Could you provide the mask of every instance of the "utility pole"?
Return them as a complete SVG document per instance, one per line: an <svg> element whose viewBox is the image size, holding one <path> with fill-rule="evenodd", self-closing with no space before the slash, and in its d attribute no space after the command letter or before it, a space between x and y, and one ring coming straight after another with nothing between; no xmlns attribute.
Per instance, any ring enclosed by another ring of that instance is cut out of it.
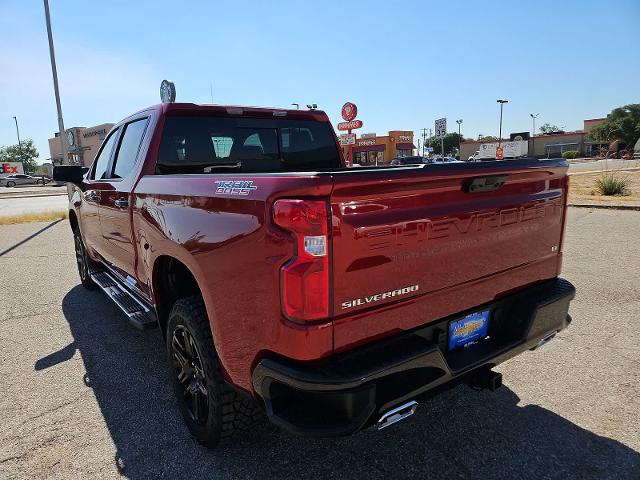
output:
<svg viewBox="0 0 640 480"><path fill-rule="evenodd" d="M44 0L44 4L47 30L51 63L55 97L56 101L58 120L59 135L62 158L62 164L67 164L68 162L66 146L64 142L65 131L62 112L60 99L56 65L54 47L52 33L48 0Z"/></svg>
<svg viewBox="0 0 640 480"><path fill-rule="evenodd" d="M496 100L498 101L496 102L500 104L500 116L499 137L499 143L498 141L499 146L501 146L502 134L502 127L503 109L503 105L508 102L508 100L500 99Z"/></svg>
<svg viewBox="0 0 640 480"><path fill-rule="evenodd" d="M422 154L423 158L425 156L426 144L426 136L427 128L423 128L422 131Z"/></svg>

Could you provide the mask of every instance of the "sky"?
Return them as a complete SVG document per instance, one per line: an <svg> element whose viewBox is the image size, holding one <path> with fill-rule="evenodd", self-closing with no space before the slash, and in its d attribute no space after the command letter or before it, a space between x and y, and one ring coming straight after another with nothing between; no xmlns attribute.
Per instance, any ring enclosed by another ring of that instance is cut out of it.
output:
<svg viewBox="0 0 640 480"><path fill-rule="evenodd" d="M563 1L398 1L228 1L97 1L49 0L65 127L90 126L119 120L140 109L159 102L159 86L162 79L175 81L178 101L242 105L290 107L291 103L316 103L337 125L343 102L356 102L364 128L357 133L385 134L390 130L413 130L417 136L422 128L432 128L436 118L447 117L450 131L457 130L456 119L462 119L462 135L468 137L499 134L499 97L510 101L504 106L503 134L532 130L531 113L538 113L537 126L548 122L571 130L582 129L584 119L604 117L615 107L640 101L640 0ZM0 0L0 146L17 143L13 115L18 118L21 138L33 138L43 163L49 156L47 140L57 131L57 119L42 0Z"/></svg>

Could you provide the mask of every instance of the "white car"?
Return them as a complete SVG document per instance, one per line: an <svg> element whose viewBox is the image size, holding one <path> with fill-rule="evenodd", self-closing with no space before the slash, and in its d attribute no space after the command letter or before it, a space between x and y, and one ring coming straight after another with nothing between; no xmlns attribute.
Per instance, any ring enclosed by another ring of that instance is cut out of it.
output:
<svg viewBox="0 0 640 480"><path fill-rule="evenodd" d="M35 177L29 175L23 174L13 174L5 177L0 178L0 186L11 187L18 185L37 184L42 182L41 178Z"/></svg>
<svg viewBox="0 0 640 480"><path fill-rule="evenodd" d="M458 160L454 157L433 157L435 158L430 158L424 163L433 164L440 164L459 163L465 163L465 162Z"/></svg>
<svg viewBox="0 0 640 480"><path fill-rule="evenodd" d="M476 159L479 159L480 152L478 149L473 155L469 156L468 161L476 161Z"/></svg>

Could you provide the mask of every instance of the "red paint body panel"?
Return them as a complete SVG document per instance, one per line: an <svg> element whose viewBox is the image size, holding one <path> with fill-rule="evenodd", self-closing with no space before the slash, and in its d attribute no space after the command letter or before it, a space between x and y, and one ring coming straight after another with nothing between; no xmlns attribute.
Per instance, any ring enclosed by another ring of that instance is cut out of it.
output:
<svg viewBox="0 0 640 480"><path fill-rule="evenodd" d="M335 334L335 348L339 350L352 347L374 338L413 328L499 298L516 287L523 287L557 276L565 205L565 186L566 166L518 170L513 163L493 169L480 171L471 168L439 174L426 168L417 173L392 177L382 172L379 177L353 172L348 175L337 175L331 199L333 218L333 255ZM473 177L507 173L507 183L497 191L473 194L464 192L462 186ZM417 290L401 296L390 296L367 304L373 295L417 285ZM385 304L398 304L392 308L379 310Z"/></svg>
<svg viewBox="0 0 640 480"><path fill-rule="evenodd" d="M495 166L451 165L310 173L155 175L155 168L165 115L231 115L230 110L241 108L245 117L272 115L275 109L165 104L141 111L122 122L149 115L149 125L131 178L120 182L87 182L87 187L104 189L104 212L75 193L73 204L93 259L106 259L110 265L136 278L138 291L157 304L157 261L164 256L175 257L189 268L203 293L216 348L229 382L250 392L253 367L264 355L275 355L310 363L338 352L487 303L518 289L558 275L561 261L561 242L566 203L566 163L561 161L522 166L514 161ZM291 234L273 225L272 204L279 198L309 198L326 200L330 205L331 318L313 325L300 325L287 320L282 315L280 292L280 268L292 257L295 247ZM507 183L497 191L473 194L463 192L463 187L472 177L507 174ZM251 180L256 188L245 196L216 193L216 180ZM412 292L343 307L344 303L411 286L417 286ZM324 112L287 110L287 118L328 120ZM109 202L122 195L128 195L129 211L114 210Z"/></svg>
<svg viewBox="0 0 640 480"><path fill-rule="evenodd" d="M269 175L234 176L234 180L252 179L257 188L250 198L219 194L214 196L216 181L230 178L224 175L144 176L136 188L133 222L135 234L151 246L143 251L138 276L142 283L153 282L153 267L160 256L170 255L183 262L192 272L202 291L209 316L217 351L228 376L235 385L250 391L251 371L262 351L274 352L300 361L315 360L332 354L332 322L305 328L284 320L281 315L279 269L291 256L293 241L288 234L272 226L270 219L271 206L277 197L328 196L331 190L330 177Z"/></svg>

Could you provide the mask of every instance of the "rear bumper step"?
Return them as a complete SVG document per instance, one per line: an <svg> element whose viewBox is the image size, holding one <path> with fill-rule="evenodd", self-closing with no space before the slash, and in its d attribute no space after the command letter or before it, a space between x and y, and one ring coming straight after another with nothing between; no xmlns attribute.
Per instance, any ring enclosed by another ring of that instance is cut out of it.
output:
<svg viewBox="0 0 640 480"><path fill-rule="evenodd" d="M554 279L516 293L493 303L477 307L476 311L491 309L491 316L487 338L473 345L451 351L447 350L448 323L471 312L464 312L410 332L382 340L333 357L327 361L313 365L303 364L279 358L263 358L253 372L253 384L255 392L264 402L267 414L273 423L295 434L310 436L327 436L346 435L371 425L386 415L390 418L399 412L391 413L400 405L401 420L411 415L405 407L409 401L424 396L462 381L466 381L480 388L497 389L501 384L501 375L489 369L516 355L536 347L567 327L572 320L568 313L569 304L575 295L575 287L565 279Z"/></svg>
<svg viewBox="0 0 640 480"><path fill-rule="evenodd" d="M115 276L105 271L97 270L93 270L89 273L91 278L114 302L127 316L131 325L140 330L145 330L155 328L157 324L155 312L141 300L128 290L126 286L118 280Z"/></svg>

